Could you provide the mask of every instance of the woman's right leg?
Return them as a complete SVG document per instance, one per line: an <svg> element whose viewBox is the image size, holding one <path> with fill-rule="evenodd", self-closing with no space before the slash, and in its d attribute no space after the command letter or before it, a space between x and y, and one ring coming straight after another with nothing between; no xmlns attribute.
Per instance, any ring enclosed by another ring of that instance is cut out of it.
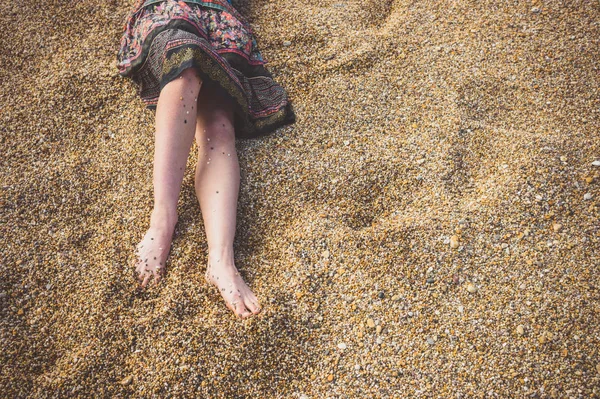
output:
<svg viewBox="0 0 600 399"><path fill-rule="evenodd" d="M171 244L174 228L177 221L177 205L187 160L195 132L197 108L197 101L202 82L194 69L188 68L182 72L180 76L167 84L161 91L156 110L156 123L153 177L154 193L154 208L151 215L150 227L142 240L137 247L138 258L136 263L136 267L142 287L145 287L153 275L157 284L164 272L164 268Z"/></svg>
<svg viewBox="0 0 600 399"><path fill-rule="evenodd" d="M237 316L244 318L260 312L260 306L256 297L239 274L234 262L233 244L236 227L237 202L240 182L240 171L236 152L232 105L227 98L209 85L202 88L198 102L199 108L196 131L196 139L198 146L198 163L196 168L195 183L196 192L202 212L208 244L208 263L206 276L207 280L218 288L227 305Z"/></svg>

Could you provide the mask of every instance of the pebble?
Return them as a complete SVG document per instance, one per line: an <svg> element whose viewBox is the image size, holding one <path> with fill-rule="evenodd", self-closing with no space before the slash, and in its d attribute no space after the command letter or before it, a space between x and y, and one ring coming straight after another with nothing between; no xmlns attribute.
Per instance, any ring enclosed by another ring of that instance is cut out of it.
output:
<svg viewBox="0 0 600 399"><path fill-rule="evenodd" d="M460 313L464 313L464 306L460 305L458 306L458 310Z"/></svg>
<svg viewBox="0 0 600 399"><path fill-rule="evenodd" d="M333 374L329 374L327 377L327 381L330 382L331 382L335 379L334 378Z"/></svg>
<svg viewBox="0 0 600 399"><path fill-rule="evenodd" d="M518 325L516 329L517 334L521 336L525 335L524 334L524 326L522 325Z"/></svg>
<svg viewBox="0 0 600 399"><path fill-rule="evenodd" d="M427 342L429 345L433 345L435 344L435 340L431 337L427 337Z"/></svg>
<svg viewBox="0 0 600 399"><path fill-rule="evenodd" d="M131 375L124 378L120 381L120 384L126 386L132 383L133 379L133 375L132 377Z"/></svg>
<svg viewBox="0 0 600 399"><path fill-rule="evenodd" d="M450 239L450 247L453 249L455 249L459 247L459 237L455 235L453 235Z"/></svg>
<svg viewBox="0 0 600 399"><path fill-rule="evenodd" d="M346 147L347 146L350 144L350 141L348 140L344 140L343 143Z"/></svg>
<svg viewBox="0 0 600 399"><path fill-rule="evenodd" d="M592 165L595 166L600 166L600 160L596 160L592 162Z"/></svg>
<svg viewBox="0 0 600 399"><path fill-rule="evenodd" d="M585 200L591 200L592 198L592 194L590 193L586 193L583 198Z"/></svg>
<svg viewBox="0 0 600 399"><path fill-rule="evenodd" d="M380 334L382 330L382 326L381 325L377 325L376 328L376 333L379 334Z"/></svg>
<svg viewBox="0 0 600 399"><path fill-rule="evenodd" d="M599 362L596 366L596 369L599 374L600 374L600 364Z"/></svg>
<svg viewBox="0 0 600 399"><path fill-rule="evenodd" d="M384 299L385 297L385 293L382 291L378 293L378 298L380 299Z"/></svg>
<svg viewBox="0 0 600 399"><path fill-rule="evenodd" d="M342 342L343 343L339 343L337 346L339 349L344 350L348 347L347 346L346 344Z"/></svg>
<svg viewBox="0 0 600 399"><path fill-rule="evenodd" d="M466 287L466 290L470 293L476 293L478 290L476 286L473 283L469 282Z"/></svg>
<svg viewBox="0 0 600 399"><path fill-rule="evenodd" d="M368 318L366 322L368 327L370 328L374 328L375 327L375 323L373 319L372 318Z"/></svg>
<svg viewBox="0 0 600 399"><path fill-rule="evenodd" d="M561 231L562 227L563 227L562 224L558 223L554 223L553 225L553 229L556 233L557 232Z"/></svg>
<svg viewBox="0 0 600 399"><path fill-rule="evenodd" d="M435 280L434 279L433 277L428 277L430 278L427 278L426 282L429 284L433 284Z"/></svg>
<svg viewBox="0 0 600 399"><path fill-rule="evenodd" d="M287 47L291 46L292 42L291 44L291 41L284 41L283 44L283 46Z"/></svg>

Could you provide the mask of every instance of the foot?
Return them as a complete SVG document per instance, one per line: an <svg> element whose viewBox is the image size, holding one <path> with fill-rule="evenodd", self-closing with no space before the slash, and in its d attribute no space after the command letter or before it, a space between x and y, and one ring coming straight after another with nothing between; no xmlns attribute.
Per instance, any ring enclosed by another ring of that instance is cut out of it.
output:
<svg viewBox="0 0 600 399"><path fill-rule="evenodd" d="M216 286L226 303L227 307L235 313L238 317L243 318L258 314L261 310L258 300L254 294L242 278L234 264L232 257L227 256L213 257L209 256L209 260L205 276L207 282Z"/></svg>
<svg viewBox="0 0 600 399"><path fill-rule="evenodd" d="M166 267L166 263L170 250L174 228L176 222L169 222L162 218L157 218L154 212L150 227L140 242L136 247L136 258L135 269L137 273L140 284L140 288L145 288L154 276L153 285L157 284L165 274Z"/></svg>

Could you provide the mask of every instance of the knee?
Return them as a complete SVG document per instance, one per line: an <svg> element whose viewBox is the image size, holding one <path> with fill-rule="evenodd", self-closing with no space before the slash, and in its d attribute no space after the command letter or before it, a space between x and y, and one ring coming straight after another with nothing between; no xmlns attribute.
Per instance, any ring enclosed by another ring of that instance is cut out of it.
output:
<svg viewBox="0 0 600 399"><path fill-rule="evenodd" d="M180 73L179 77L185 84L188 88L189 86L191 90L196 90L196 94L199 93L202 84L202 80L198 74L195 68L189 67L191 68L187 68Z"/></svg>

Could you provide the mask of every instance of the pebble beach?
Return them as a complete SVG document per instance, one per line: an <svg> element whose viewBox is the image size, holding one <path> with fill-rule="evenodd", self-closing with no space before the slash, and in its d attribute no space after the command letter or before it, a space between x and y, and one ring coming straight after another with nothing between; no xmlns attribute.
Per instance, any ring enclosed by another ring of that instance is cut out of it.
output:
<svg viewBox="0 0 600 399"><path fill-rule="evenodd" d="M195 146L190 155L179 204L179 218L165 277L158 287L136 291L134 249L148 227L152 198L153 111L146 110L132 82L119 76L115 61L123 26L134 0L85 0L74 2L50 0L42 3L0 1L0 147L0 396L8 398L104 397L109 398L600 398L600 4L596 1L342 1L233 1L234 5L250 20L268 68L291 97L298 122L259 139L237 140L241 179L235 247L237 267L262 304L262 314L242 321L229 312L217 290L204 281L207 249L202 219L194 191Z"/></svg>

